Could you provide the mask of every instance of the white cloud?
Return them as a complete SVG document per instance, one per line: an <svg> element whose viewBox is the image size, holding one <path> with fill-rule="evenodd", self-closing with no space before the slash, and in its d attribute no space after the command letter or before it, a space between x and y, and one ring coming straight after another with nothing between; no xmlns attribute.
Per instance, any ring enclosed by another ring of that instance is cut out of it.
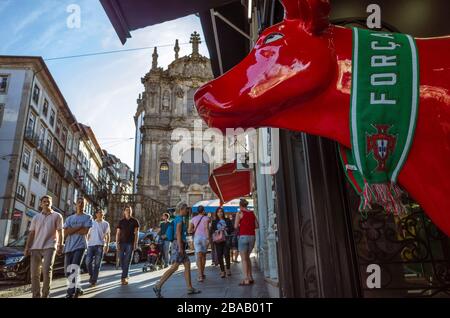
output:
<svg viewBox="0 0 450 318"><path fill-rule="evenodd" d="M64 25L60 24L53 24L49 27L43 32L34 40L30 43L30 49L36 52L43 51L43 50L52 49L48 47L51 43L55 44L54 48L60 48L60 46L56 45L58 43L56 35L64 30Z"/></svg>
<svg viewBox="0 0 450 318"><path fill-rule="evenodd" d="M37 21L47 10L46 6L45 8L41 8L38 10L33 11L28 15L22 19L18 19L18 23L17 23L12 31L13 34L16 35L18 34L30 25Z"/></svg>

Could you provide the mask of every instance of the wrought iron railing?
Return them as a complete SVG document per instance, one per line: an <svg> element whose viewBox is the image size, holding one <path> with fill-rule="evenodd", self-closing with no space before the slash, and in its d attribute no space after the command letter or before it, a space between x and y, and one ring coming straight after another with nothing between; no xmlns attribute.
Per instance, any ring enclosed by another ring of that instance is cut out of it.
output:
<svg viewBox="0 0 450 318"><path fill-rule="evenodd" d="M387 214L382 209L374 210L365 215L360 214L356 206L352 206L352 221L353 235L361 281L361 285L364 297L450 297L450 238L440 231L425 214L419 205L409 199L405 199L408 213L402 216ZM381 288L368 288L366 282L368 276L367 267L371 264L376 264L380 266L381 272ZM358 198L354 197L351 201L357 202Z"/></svg>

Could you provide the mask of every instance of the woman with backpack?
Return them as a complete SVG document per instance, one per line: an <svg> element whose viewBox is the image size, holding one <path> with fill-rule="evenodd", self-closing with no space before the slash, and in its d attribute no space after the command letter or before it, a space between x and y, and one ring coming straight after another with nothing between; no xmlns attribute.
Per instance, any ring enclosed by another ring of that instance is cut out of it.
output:
<svg viewBox="0 0 450 318"><path fill-rule="evenodd" d="M258 222L255 215L253 211L247 209L248 201L244 199L240 199L240 211L237 216L235 222L235 229L239 229L239 235L238 246L242 262L242 266L243 272L245 279L238 285L245 286L255 283L252 275L252 265L250 259L250 255L254 247L255 243L255 230L259 227Z"/></svg>
<svg viewBox="0 0 450 318"><path fill-rule="evenodd" d="M220 277L224 279L226 276L231 276L230 265L230 247L229 240L230 236L233 231L233 226L231 220L225 217L224 211L222 207L217 207L215 214L215 218L212 223L211 230L212 228L212 238L217 257L220 267L221 272ZM225 258L226 268L226 272L225 270L224 258Z"/></svg>

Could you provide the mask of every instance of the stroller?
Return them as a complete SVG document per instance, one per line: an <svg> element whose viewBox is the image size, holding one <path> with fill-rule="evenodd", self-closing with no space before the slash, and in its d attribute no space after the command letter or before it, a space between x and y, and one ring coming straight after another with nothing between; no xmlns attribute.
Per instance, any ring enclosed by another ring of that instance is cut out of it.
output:
<svg viewBox="0 0 450 318"><path fill-rule="evenodd" d="M147 255L147 261L144 265L142 269L143 272L151 271L150 272L163 268L163 264L162 259L160 244L158 244L155 242L151 242L150 245Z"/></svg>

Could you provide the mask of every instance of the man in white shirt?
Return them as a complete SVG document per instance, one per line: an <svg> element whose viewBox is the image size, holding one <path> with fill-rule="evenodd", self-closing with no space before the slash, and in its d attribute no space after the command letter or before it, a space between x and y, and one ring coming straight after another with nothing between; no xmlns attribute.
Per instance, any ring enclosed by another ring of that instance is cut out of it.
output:
<svg viewBox="0 0 450 318"><path fill-rule="evenodd" d="M30 265L32 289L32 298L48 298L52 279L52 274L55 257L55 253L61 254L63 246L63 217L58 213L52 210L52 198L46 195L41 198L40 203L42 212L34 216L31 223L30 230L24 253L26 257L30 255ZM40 284L41 270L42 265L43 282L42 293Z"/></svg>
<svg viewBox="0 0 450 318"><path fill-rule="evenodd" d="M89 281L92 287L96 286L103 256L104 254L108 252L108 250L110 239L110 226L108 222L104 220L104 212L102 209L98 209L95 214L95 220L92 225L89 231L88 236L88 249L86 259L86 263L90 277Z"/></svg>

